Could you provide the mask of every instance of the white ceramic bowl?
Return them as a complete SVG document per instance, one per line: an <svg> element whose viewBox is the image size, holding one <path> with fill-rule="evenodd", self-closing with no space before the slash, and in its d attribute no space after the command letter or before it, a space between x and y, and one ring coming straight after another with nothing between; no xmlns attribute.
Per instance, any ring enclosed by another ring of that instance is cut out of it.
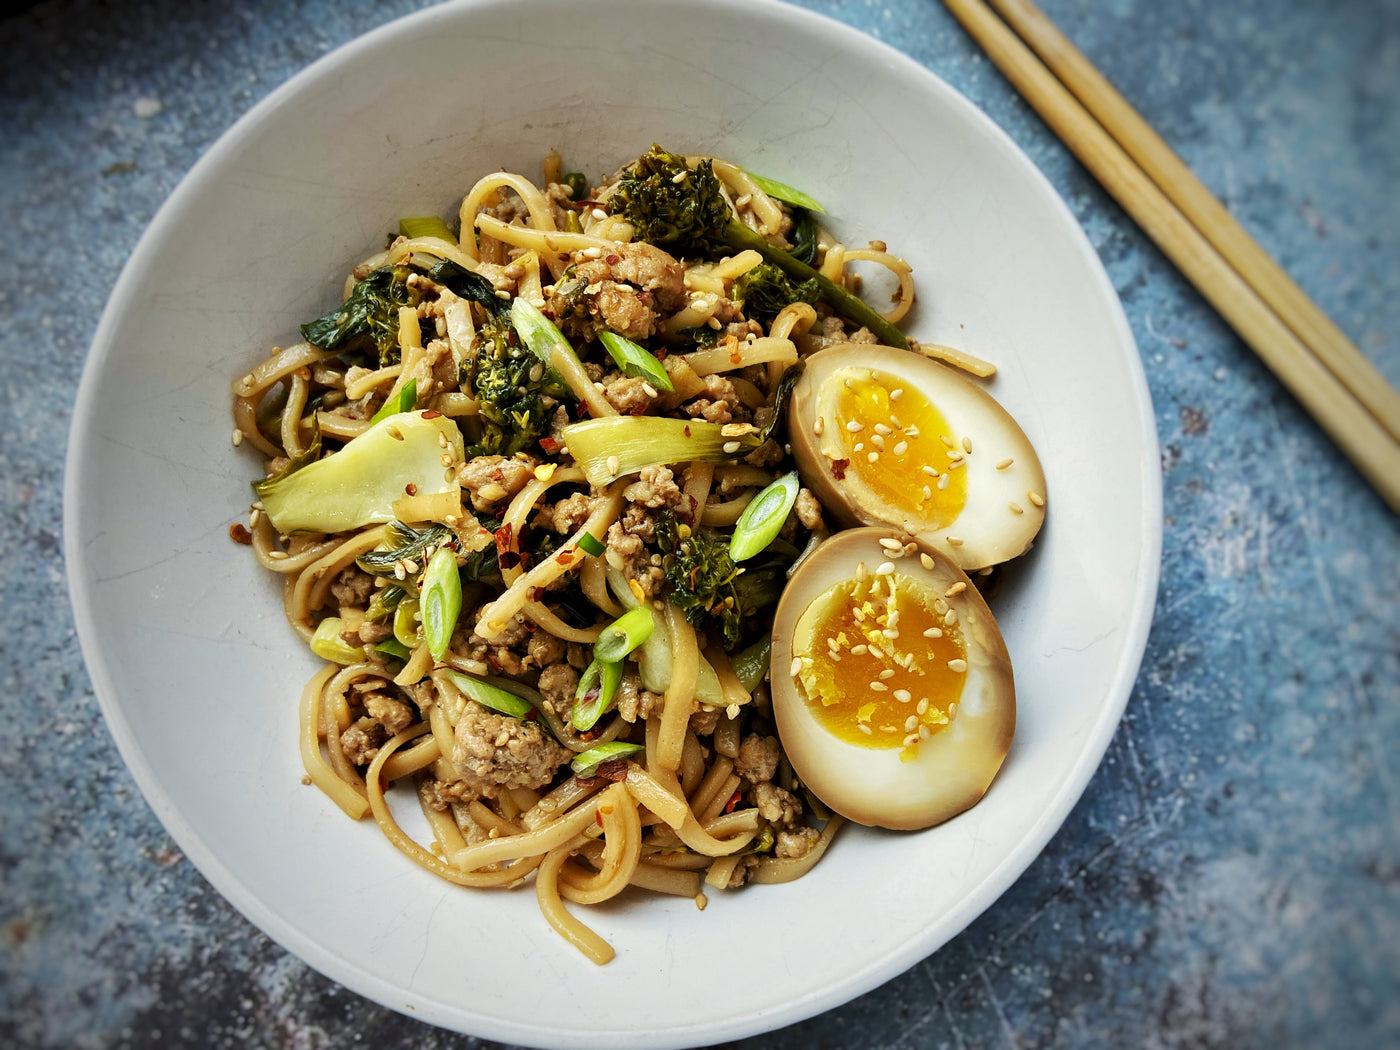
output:
<svg viewBox="0 0 1400 1050"><path fill-rule="evenodd" d="M698 1044L743 1036L812 1015L876 986L938 948L996 899L1041 850L1083 790L1119 721L1146 641L1160 558L1160 488L1150 398L1122 309L1087 240L1046 181L996 127L931 73L887 47L798 8L747 2L592 0L585 12L566 0L488 0L439 6L385 27L322 59L255 107L209 151L162 208L128 263L100 324L79 392L67 471L66 548L79 633L97 694L120 750L158 817L206 877L259 927L325 974L390 1007L445 1027L532 1045L633 1047ZM534 174L549 149L596 177L657 140L679 152L713 152L815 193L848 243L881 237L914 265L921 301L911 333L964 347L1001 365L994 389L1035 441L1047 470L1051 513L1037 548L1009 581L996 607L1016 668L1021 717L1011 756L984 802L962 817L919 835L848 829L811 876L793 885L711 893L709 907L638 895L587 916L619 951L613 964L595 969L545 926L531 893L476 893L444 885L399 856L369 822L356 825L301 780L294 731L297 696L315 661L283 621L274 585L226 532L246 511L254 460L230 449L229 381L333 303L345 271L405 215L451 211L475 177L499 166Z"/></svg>

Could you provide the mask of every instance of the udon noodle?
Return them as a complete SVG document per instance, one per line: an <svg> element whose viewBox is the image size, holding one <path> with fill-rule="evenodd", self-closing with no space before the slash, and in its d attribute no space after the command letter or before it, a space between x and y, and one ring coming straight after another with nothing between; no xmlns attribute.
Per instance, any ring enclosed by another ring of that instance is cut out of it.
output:
<svg viewBox="0 0 1400 1050"><path fill-rule="evenodd" d="M235 533L267 571L281 575L285 618L327 663L301 689L299 747L307 778L352 819L372 818L397 850L437 876L465 887L510 889L531 881L543 915L558 933L597 964L613 958L613 948L565 906L602 903L631 888L705 901L705 891L800 878L818 862L842 823L798 784L775 737L766 682L767 612L788 568L827 531L821 508L804 488L768 548L739 574L719 556L754 497L792 469L778 430L785 375L806 355L834 342L877 342L877 336L796 279L780 280L759 249L664 250L646 242L618 203L619 174L592 186L547 157L541 186L516 173L486 174L463 197L455 230L440 220L405 220L399 237L352 268L337 312L307 327L313 338L274 351L233 384L235 437L265 457L268 483ZM809 259L815 272L847 293L882 268L895 291L879 322L895 326L914 302L909 267L877 242L856 249L832 240L803 199L719 159L690 157L673 181L713 172L726 215L771 246ZM718 452L666 457L629 471L622 437L597 453L571 446L574 423L654 419L722 431ZM594 652L611 626L636 609L650 614L650 634L609 662ZM406 471L374 442L411 444L427 426L436 429L433 471ZM403 787L414 792L428 830L419 842L401 826ZM523 335L521 302L545 318L543 350ZM608 331L631 340L620 360L599 342Z"/></svg>

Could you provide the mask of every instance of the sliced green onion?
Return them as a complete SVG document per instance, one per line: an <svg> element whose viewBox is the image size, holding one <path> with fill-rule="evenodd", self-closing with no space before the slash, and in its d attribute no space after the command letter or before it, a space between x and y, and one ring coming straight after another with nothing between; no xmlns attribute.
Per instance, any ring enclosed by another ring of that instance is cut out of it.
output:
<svg viewBox="0 0 1400 1050"><path fill-rule="evenodd" d="M761 684L769 669L772 642L771 635L766 635L731 658L732 668L746 690L751 693Z"/></svg>
<svg viewBox="0 0 1400 1050"><path fill-rule="evenodd" d="M416 379L409 379L399 390L395 395L390 397L371 419L371 424L377 423L389 416L403 412L412 411L416 406Z"/></svg>
<svg viewBox="0 0 1400 1050"><path fill-rule="evenodd" d="M418 600L414 598L407 598L400 601L394 612L393 631L395 638L402 644L411 649L416 647L420 641L420 627L417 621L419 610Z"/></svg>
<svg viewBox="0 0 1400 1050"><path fill-rule="evenodd" d="M411 657L411 650L396 639L391 637L376 645L375 650L380 653L405 661Z"/></svg>
<svg viewBox="0 0 1400 1050"><path fill-rule="evenodd" d="M578 546L591 556L598 556L604 554L605 546L601 541L590 533L585 532L579 537Z"/></svg>
<svg viewBox="0 0 1400 1050"><path fill-rule="evenodd" d="M761 552L776 538L795 502L800 486L798 473L794 471L785 475L764 488L744 509L735 525L730 544L730 555L735 562L743 561Z"/></svg>
<svg viewBox="0 0 1400 1050"><path fill-rule="evenodd" d="M646 466L690 462L728 462L751 453L763 443L758 433L744 433L733 436L723 433L727 426L711 422L658 416L618 416L587 419L567 425L561 430L560 439L567 447L591 485L603 487L620 477L636 472Z"/></svg>
<svg viewBox="0 0 1400 1050"><path fill-rule="evenodd" d="M310 647L315 654L325 660L342 665L348 665L362 662L364 658L363 651L358 647L351 646L340 637L340 633L343 628L343 621L337 617L326 617L317 627L310 641Z"/></svg>
<svg viewBox="0 0 1400 1050"><path fill-rule="evenodd" d="M593 648L593 654L596 660L611 662L619 662L649 638L655 627L655 619L650 609L644 606L639 606L625 613L603 629Z"/></svg>
<svg viewBox="0 0 1400 1050"><path fill-rule="evenodd" d="M561 386L568 388L567 382L554 362L555 354L567 360L571 359L578 372L584 372L573 346L552 321L530 302L518 296L512 301L510 311L512 324L528 348L547 368Z"/></svg>
<svg viewBox="0 0 1400 1050"><path fill-rule="evenodd" d="M825 214L826 210L821 204L808 194L785 183L749 172L745 173L769 196L789 204L804 208L814 212Z"/></svg>
<svg viewBox="0 0 1400 1050"><path fill-rule="evenodd" d="M600 331L597 336L625 376L645 379L658 390L671 392L674 388L667 372L655 356L635 342L612 331Z"/></svg>
<svg viewBox="0 0 1400 1050"><path fill-rule="evenodd" d="M434 659L439 661L446 653L462 607L462 588L454 551L443 546L433 554L425 571L419 600L425 636Z"/></svg>
<svg viewBox="0 0 1400 1050"><path fill-rule="evenodd" d="M489 709L501 714L522 719L526 718L534 709L530 702L506 690L465 674L448 670L447 675L466 696Z"/></svg>
<svg viewBox="0 0 1400 1050"><path fill-rule="evenodd" d="M437 216L406 217L399 220L399 231L402 236L410 238L427 237L436 237L454 245L458 243L457 239L443 219Z"/></svg>
<svg viewBox="0 0 1400 1050"><path fill-rule="evenodd" d="M368 622L375 623L386 619L393 613L399 604L408 593L405 589L395 584L390 584L376 591L368 606L365 617Z"/></svg>
<svg viewBox="0 0 1400 1050"><path fill-rule="evenodd" d="M578 754L571 763L572 772L581 777L590 776L599 765L604 762L632 755L644 750L645 745L615 741L611 741L596 746Z"/></svg>
<svg viewBox="0 0 1400 1050"><path fill-rule="evenodd" d="M561 182L570 188L572 201L577 202L586 198L589 189L586 177L582 172L569 172L561 175Z"/></svg>
<svg viewBox="0 0 1400 1050"><path fill-rule="evenodd" d="M565 232L582 234L585 231L576 211L570 209L565 212Z"/></svg>
<svg viewBox="0 0 1400 1050"><path fill-rule="evenodd" d="M622 675L622 662L608 662L595 658L581 676L570 716L570 720L576 729L583 733L592 728L613 703Z"/></svg>

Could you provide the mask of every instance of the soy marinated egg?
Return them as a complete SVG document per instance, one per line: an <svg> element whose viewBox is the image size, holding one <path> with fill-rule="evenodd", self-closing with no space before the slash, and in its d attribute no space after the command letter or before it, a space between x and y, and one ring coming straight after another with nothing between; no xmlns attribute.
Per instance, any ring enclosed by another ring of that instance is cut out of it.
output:
<svg viewBox="0 0 1400 1050"><path fill-rule="evenodd" d="M811 355L792 394L788 435L803 481L845 525L888 525L938 550L967 571L994 565L1024 553L1044 522L1045 477L1034 448L1016 421L986 391L949 367L909 351L867 344L840 344Z"/></svg>
<svg viewBox="0 0 1400 1050"><path fill-rule="evenodd" d="M830 808L856 822L894 829L918 829L942 822L974 805L988 789L1009 748L1015 726L1015 693L1009 654L989 608L963 572L934 550L908 553L889 529L861 528L840 532L823 543L794 573L776 610L772 652L772 703L780 737L796 775Z"/></svg>

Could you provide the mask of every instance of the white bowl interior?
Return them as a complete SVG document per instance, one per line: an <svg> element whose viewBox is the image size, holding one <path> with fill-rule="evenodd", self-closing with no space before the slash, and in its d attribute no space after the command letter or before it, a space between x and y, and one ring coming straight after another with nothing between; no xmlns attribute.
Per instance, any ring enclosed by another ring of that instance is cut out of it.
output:
<svg viewBox="0 0 1400 1050"><path fill-rule="evenodd" d="M900 972L956 934L1016 878L1058 827L1099 761L1130 691L1149 623L1160 550L1160 493L1151 407L1136 350L1114 293L1084 236L1048 184L1001 132L942 82L890 49L801 10L768 4L594 0L586 12L562 0L447 4L386 27L319 62L254 109L194 169L153 222L112 295L84 375L69 454L66 544L80 635L101 704L123 754L159 818L213 884L264 930L329 976L387 1005L449 1028L536 1045L637 1047L715 1042L787 1023L842 1002ZM294 733L297 695L316 664L282 619L276 587L226 532L246 511L254 459L230 449L229 381L334 303L344 274L406 214L450 213L476 177L500 166L538 177L540 157L553 148L595 178L655 141L681 152L712 152L814 192L833 212L832 228L850 244L879 237L912 262L921 300L911 334L960 346L1000 364L992 389L1034 440L1048 473L1050 514L1037 548L994 605L1015 662L1021 718L1011 756L985 801L967 814L931 831L904 836L849 828L811 876L793 885L710 893L709 906L637 895L585 916L619 951L609 967L593 968L545 926L531 892L479 893L448 887L400 857L369 822L355 826L301 778Z"/></svg>

